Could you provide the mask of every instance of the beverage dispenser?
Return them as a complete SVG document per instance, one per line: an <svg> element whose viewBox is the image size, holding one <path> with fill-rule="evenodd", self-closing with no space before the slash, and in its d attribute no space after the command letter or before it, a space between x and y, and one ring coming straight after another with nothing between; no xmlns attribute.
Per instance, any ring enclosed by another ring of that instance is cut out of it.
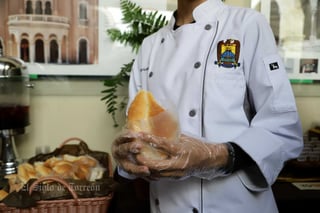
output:
<svg viewBox="0 0 320 213"><path fill-rule="evenodd" d="M25 133L25 128L30 124L29 117L29 88L31 84L29 82L29 76L27 72L27 68L23 60L13 57L8 57L0 56L0 178L2 178L8 174L12 174L17 172L17 155L14 138L17 135Z"/></svg>

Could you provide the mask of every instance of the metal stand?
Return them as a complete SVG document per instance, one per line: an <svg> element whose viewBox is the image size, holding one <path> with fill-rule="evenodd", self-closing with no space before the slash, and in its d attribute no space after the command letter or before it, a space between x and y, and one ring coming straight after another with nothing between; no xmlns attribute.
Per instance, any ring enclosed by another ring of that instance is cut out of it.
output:
<svg viewBox="0 0 320 213"><path fill-rule="evenodd" d="M17 173L17 165L18 167L17 157L18 157L15 145L14 135L20 134L20 133L25 130L0 130L0 142L1 144L0 149L1 147L0 154L0 179L2 179L5 175Z"/></svg>

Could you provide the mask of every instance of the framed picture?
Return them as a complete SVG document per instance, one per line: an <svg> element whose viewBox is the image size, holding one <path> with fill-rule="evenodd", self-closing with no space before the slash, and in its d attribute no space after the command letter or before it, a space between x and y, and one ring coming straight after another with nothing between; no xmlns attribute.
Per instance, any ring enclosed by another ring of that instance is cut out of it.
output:
<svg viewBox="0 0 320 213"><path fill-rule="evenodd" d="M272 28L280 52L286 66L289 77L292 81L299 80L320 80L319 64L320 54L320 1L316 0L261 0L261 11L267 18Z"/></svg>
<svg viewBox="0 0 320 213"><path fill-rule="evenodd" d="M117 74L123 64L131 60L134 56L130 48L110 40L106 32L108 28L121 27L125 28L121 22L120 0L74 0L70 1L60 0L0 0L0 54L6 56L14 56L22 59L27 63L29 74L42 75L85 76L105 76ZM167 10L169 4L169 0L158 0L154 1L140 0L132 0L136 3L148 9Z"/></svg>

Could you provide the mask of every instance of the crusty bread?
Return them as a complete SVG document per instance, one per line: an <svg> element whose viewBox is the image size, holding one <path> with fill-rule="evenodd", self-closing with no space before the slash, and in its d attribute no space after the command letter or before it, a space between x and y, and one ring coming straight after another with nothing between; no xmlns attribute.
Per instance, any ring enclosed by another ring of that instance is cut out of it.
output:
<svg viewBox="0 0 320 213"><path fill-rule="evenodd" d="M50 157L52 158L48 158L44 163L44 166L51 168L55 165L55 163L61 160L60 158L54 157Z"/></svg>
<svg viewBox="0 0 320 213"><path fill-rule="evenodd" d="M29 179L32 179L37 177L36 174L36 172L33 166L34 165L32 165L28 163L23 163L19 165L17 171L18 169L18 174L20 178L20 179L24 184L28 182Z"/></svg>
<svg viewBox="0 0 320 213"><path fill-rule="evenodd" d="M53 174L53 172L52 168L45 166L43 162L35 162L34 165L34 167L37 173L37 176L43 177L44 176L49 176Z"/></svg>
<svg viewBox="0 0 320 213"><path fill-rule="evenodd" d="M55 173L61 177L65 178L72 177L73 177L74 173L74 168L72 163L68 161L63 160L59 160L61 161L56 162L52 168L52 169Z"/></svg>
<svg viewBox="0 0 320 213"><path fill-rule="evenodd" d="M97 160L91 157L86 155L87 156L77 156L79 157L75 160L73 162L78 165L85 165L89 167L96 167L98 163Z"/></svg>
<svg viewBox="0 0 320 213"><path fill-rule="evenodd" d="M159 105L153 96L151 92L143 90L140 90L135 97L135 98L131 104L128 111L128 120L137 120L148 119L148 118L156 115L166 110Z"/></svg>
<svg viewBox="0 0 320 213"><path fill-rule="evenodd" d="M24 163L20 164L17 169L19 171L15 174L6 175L4 179L7 179L10 187L9 192L18 191L31 179L35 179L43 177L53 176L57 176L68 179L85 180L94 181L102 178L104 173L106 169L94 158L88 155L74 156L66 154L64 155L50 158L43 162L39 161L35 162L32 164L28 163ZM0 195L0 202L1 200L1 193Z"/></svg>
<svg viewBox="0 0 320 213"><path fill-rule="evenodd" d="M164 137L171 139L177 136L178 130L178 125L176 120L173 115L161 106L155 99L151 92L144 90L140 90L135 97L130 106L128 110L127 125L129 129L137 132L142 131L151 133L157 136ZM169 156L158 149L154 148L149 144L145 144L147 145L142 148L141 153L144 157L158 160L165 159Z"/></svg>
<svg viewBox="0 0 320 213"><path fill-rule="evenodd" d="M2 189L0 191L0 201L2 201L8 194L8 192Z"/></svg>
<svg viewBox="0 0 320 213"><path fill-rule="evenodd" d="M74 174L74 179L80 179L84 180L89 178L88 177L90 173L91 168L89 166L85 165L79 165L75 171Z"/></svg>

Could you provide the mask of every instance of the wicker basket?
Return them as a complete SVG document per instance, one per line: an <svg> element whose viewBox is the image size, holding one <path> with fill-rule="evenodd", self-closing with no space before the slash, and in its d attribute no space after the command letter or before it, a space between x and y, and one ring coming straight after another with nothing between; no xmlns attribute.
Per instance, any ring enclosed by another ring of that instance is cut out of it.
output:
<svg viewBox="0 0 320 213"><path fill-rule="evenodd" d="M96 158L102 165L104 167L107 169L105 176L113 177L113 173L112 162L110 154L105 152L97 151L90 150L87 143L83 140L81 138L75 137L70 137L62 142L58 148L52 152L51 153L43 154L39 154L29 159L28 162L32 164L37 161L43 161L53 156L61 155L65 154L76 155L76 156L81 155L85 155L87 154L91 156ZM100 159L98 159L94 156L92 155L100 156Z"/></svg>
<svg viewBox="0 0 320 213"><path fill-rule="evenodd" d="M87 198L79 198L75 192L72 188L67 182L60 178L56 177L46 177L37 179L30 187L29 190L29 194L33 194L32 193L37 184L44 181L55 181L61 183L69 191L73 198L74 199L54 200L44 200L38 201L36 207L33 207L25 209L20 209L6 206L2 203L0 203L0 212L3 213L63 213L106 213L110 202L112 197L112 194L103 197Z"/></svg>
<svg viewBox="0 0 320 213"><path fill-rule="evenodd" d="M53 181L57 182L61 184L69 191L73 198L74 199L38 200L35 207L21 209L13 207L6 206L5 204L0 202L0 213L107 213L108 208L114 193L101 197L79 198L75 191L68 182L61 178L54 176L50 177L43 177L38 179L31 184L29 188L29 194L31 195L37 185L42 182L49 181ZM40 154L30 159L29 162L32 163L40 159L43 159L49 157L53 154L76 154L71 151L76 149L73 148L78 148L82 154L98 154L100 157L100 161L107 170L105 175L109 177L113 177L111 158L109 154L97 151L91 151L88 147L86 143L81 139L76 137L72 137L67 139L61 143L60 147L51 153L46 154L44 155ZM77 145L69 145L69 143L74 141L80 144Z"/></svg>

